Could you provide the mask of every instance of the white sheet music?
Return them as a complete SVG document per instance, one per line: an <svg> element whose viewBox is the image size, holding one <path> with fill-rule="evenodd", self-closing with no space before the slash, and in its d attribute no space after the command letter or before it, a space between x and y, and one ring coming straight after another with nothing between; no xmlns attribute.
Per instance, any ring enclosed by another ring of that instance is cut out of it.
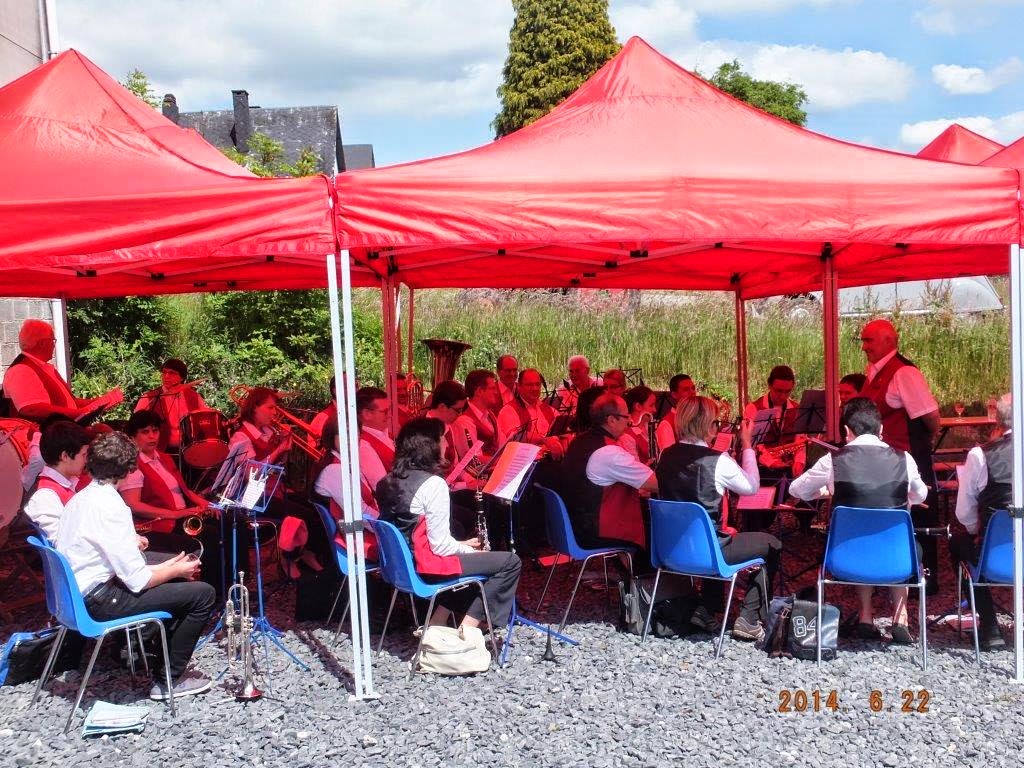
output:
<svg viewBox="0 0 1024 768"><path fill-rule="evenodd" d="M477 439L470 447L462 458L452 469L446 478L446 481L449 486L460 479L466 468L473 459L480 454L483 447L483 442Z"/></svg>
<svg viewBox="0 0 1024 768"><path fill-rule="evenodd" d="M496 463L490 478L483 490L484 493L509 501L513 499L527 472L537 457L541 447L530 443L510 442L506 446Z"/></svg>
<svg viewBox="0 0 1024 768"><path fill-rule="evenodd" d="M738 497L737 510L760 510L773 508L777 489L775 485L762 486L754 495Z"/></svg>

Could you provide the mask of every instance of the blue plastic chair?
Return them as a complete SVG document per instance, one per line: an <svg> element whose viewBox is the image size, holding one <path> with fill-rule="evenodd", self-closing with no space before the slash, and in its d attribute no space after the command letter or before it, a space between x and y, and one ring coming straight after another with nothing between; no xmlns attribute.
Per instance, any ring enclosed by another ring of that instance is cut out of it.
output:
<svg viewBox="0 0 1024 768"><path fill-rule="evenodd" d="M1007 510L1000 510L993 513L989 518L977 566L964 561L960 563L962 576L967 578L969 589L970 607L975 619L972 623L976 662L980 665L981 661L975 600L975 586L991 587L996 586L1012 587L1014 579L1013 534L1012 519ZM962 578L957 579L958 594L958 626L962 625Z"/></svg>
<svg viewBox="0 0 1024 768"><path fill-rule="evenodd" d="M623 554L627 557L630 580L633 574L632 557L633 550L622 547L596 548L590 549L581 547L577 542L564 502L558 493L539 484L534 484L544 501L546 527L549 544L556 550L556 556L537 606L538 612L542 606L554 572L562 556L566 557L567 562L583 561L558 630L559 635L563 632L583 574L591 559L600 557L604 566L605 588L608 589L607 566L607 558Z"/></svg>
<svg viewBox="0 0 1024 768"><path fill-rule="evenodd" d="M322 521L334 554L335 561L342 578L330 612L325 623L329 625L348 580L348 560L346 550L337 540L338 529L337 522L325 506L316 502L312 502ZM336 646L349 610L349 602L347 597L346 601L333 642ZM379 564L367 561L364 568L367 574L380 572ZM413 615L416 616L415 605L411 598L413 605Z"/></svg>
<svg viewBox="0 0 1024 768"><path fill-rule="evenodd" d="M384 580L394 586L378 649L378 655L382 652L383 642L399 590L421 599L429 599L429 604L415 654L412 660L408 677L410 679L419 659L425 631L433 612L437 595L450 591L458 591L474 585L480 589L486 620L491 630L489 634L493 657L497 652L494 640L495 630L490 614L485 591L482 587L487 577L475 575L453 578L435 582L425 582L415 569L411 552L405 538L394 525L382 520L375 520L370 523L377 537L381 555L381 572Z"/></svg>
<svg viewBox="0 0 1024 768"><path fill-rule="evenodd" d="M912 520L907 509L869 509L840 506L833 509L823 562L817 581L817 627L821 626L825 583L837 584L883 586L911 586L919 589L919 625L923 669L927 670L927 634L925 578L919 562ZM816 662L821 665L821 631L817 635Z"/></svg>
<svg viewBox="0 0 1024 768"><path fill-rule="evenodd" d="M651 559L656 571L654 586L641 640L646 639L662 572L729 582L729 590L715 652L715 659L719 658L724 641L725 631L738 574L749 569L764 567L764 558L755 558L731 565L725 562L717 532L706 510L698 504L691 502L650 499Z"/></svg>
<svg viewBox="0 0 1024 768"><path fill-rule="evenodd" d="M174 702L167 642L163 621L171 619L171 614L164 611L149 612L105 621L96 621L90 616L66 558L54 548L44 545L36 536L29 536L27 542L39 551L42 561L49 609L61 626L35 690L32 703L37 701L42 688L49 676L68 629L74 630L86 637L97 640L78 691L77 696L64 728L64 733L68 733L80 703L103 641L109 633L123 630L129 631L149 624L156 624L159 630L164 660L165 679L172 716L176 714Z"/></svg>

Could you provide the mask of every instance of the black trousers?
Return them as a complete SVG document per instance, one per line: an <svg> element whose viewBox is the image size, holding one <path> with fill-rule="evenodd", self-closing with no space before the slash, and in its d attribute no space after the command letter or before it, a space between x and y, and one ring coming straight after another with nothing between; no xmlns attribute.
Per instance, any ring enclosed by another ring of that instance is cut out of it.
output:
<svg viewBox="0 0 1024 768"><path fill-rule="evenodd" d="M501 551L482 551L458 554L464 576L478 575L488 577L483 585L494 628L503 627L507 624L518 585L521 569L521 559L513 553ZM437 601L456 614L466 614L481 622L487 621L478 587L471 586L455 592L446 592ZM449 577L439 577L435 580L443 580ZM424 577L429 582L431 577Z"/></svg>
<svg viewBox="0 0 1024 768"><path fill-rule="evenodd" d="M743 532L733 535L729 541L721 546L726 564L733 564L759 557L765 559L765 565L756 571L751 580L741 605L740 614L745 620L752 622L756 620L767 621L765 603L771 601L774 581L780 564L782 546L780 541L771 534L756 532ZM721 608L723 603L725 582L705 578L702 582L702 604L712 615Z"/></svg>
<svg viewBox="0 0 1024 768"><path fill-rule="evenodd" d="M153 611L165 611L171 614L171 619L164 622L167 633L171 679L176 681L185 670L201 633L213 610L215 603L215 590L211 585L201 582L176 581L164 583L134 594L116 578L94 590L86 597L85 604L92 618L102 621ZM154 671L155 680L163 679L162 657Z"/></svg>
<svg viewBox="0 0 1024 768"><path fill-rule="evenodd" d="M949 542L950 553L956 575L959 579L959 562L965 562L976 565L980 556L980 546L979 539L973 535L961 532L953 535ZM994 627L997 623L989 587L975 587L975 602L980 618L982 627Z"/></svg>

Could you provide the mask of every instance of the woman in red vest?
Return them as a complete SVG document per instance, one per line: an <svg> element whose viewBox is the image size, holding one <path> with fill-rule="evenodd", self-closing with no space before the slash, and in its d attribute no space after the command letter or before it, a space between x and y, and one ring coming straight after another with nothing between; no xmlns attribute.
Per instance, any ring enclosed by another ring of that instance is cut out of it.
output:
<svg viewBox="0 0 1024 768"><path fill-rule="evenodd" d="M404 535L412 552L416 569L426 580L458 576L479 575L488 577L484 585L492 620L498 628L507 623L520 576L521 562L516 554L509 552L481 550L481 543L477 537L461 538L466 533L453 530L449 490L444 478L436 473L441 460L440 442L446 426L439 419L418 418L410 421L402 428L396 440L396 454L393 468L378 485L376 491L381 519L394 524ZM485 620L482 600L476 590L465 590L455 593L444 593L438 599L442 604L429 619L431 625L446 625L451 613L462 614L461 627L479 627Z"/></svg>
<svg viewBox="0 0 1024 768"><path fill-rule="evenodd" d="M346 540L341 530L344 520L341 464L337 420L326 421L321 437L321 446L326 454L314 485L314 492L328 503L332 517L338 522L339 530L334 541L344 549ZM378 517L375 498L365 478L361 478L360 487L362 517L372 519ZM376 538L370 530L364 530L364 556L368 561L375 562L378 558L378 548Z"/></svg>

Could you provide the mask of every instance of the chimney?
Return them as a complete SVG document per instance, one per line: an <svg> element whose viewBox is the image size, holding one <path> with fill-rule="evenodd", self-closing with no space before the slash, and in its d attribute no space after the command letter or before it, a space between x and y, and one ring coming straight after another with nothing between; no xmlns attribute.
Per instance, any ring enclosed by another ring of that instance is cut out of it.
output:
<svg viewBox="0 0 1024 768"><path fill-rule="evenodd" d="M176 98L172 92L164 95L162 106L162 115L178 125L180 116Z"/></svg>
<svg viewBox="0 0 1024 768"><path fill-rule="evenodd" d="M236 148L243 153L247 153L249 149L248 142L253 132L253 128L248 99L249 93L245 90L232 90L234 119L233 137Z"/></svg>

